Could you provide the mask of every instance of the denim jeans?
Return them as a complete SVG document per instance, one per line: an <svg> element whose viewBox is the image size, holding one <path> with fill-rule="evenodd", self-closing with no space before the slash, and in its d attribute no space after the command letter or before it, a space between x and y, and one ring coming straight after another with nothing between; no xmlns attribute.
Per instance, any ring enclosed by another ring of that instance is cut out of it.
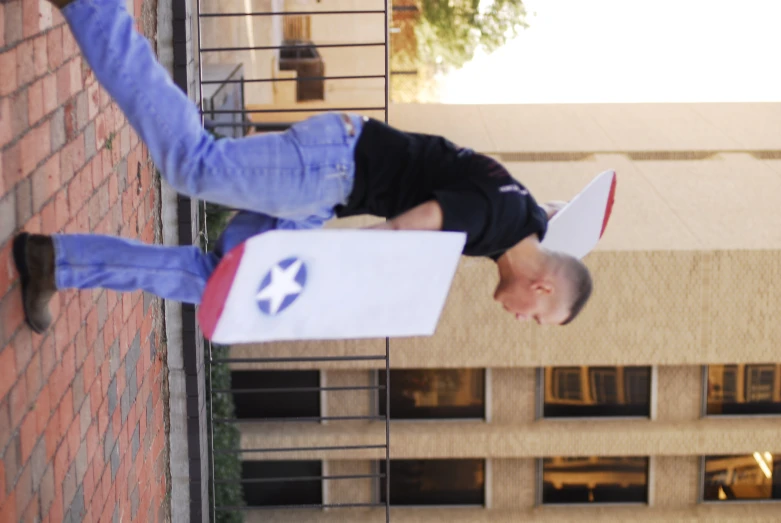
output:
<svg viewBox="0 0 781 523"><path fill-rule="evenodd" d="M215 254L207 254L192 246L178 247L148 245L115 237L95 235L54 235L56 263L55 275L58 288L87 288L102 287L120 291L141 289L165 298L190 303L199 303L206 281L218 262L219 256L249 237L273 229L308 229L320 227L335 214L334 207L346 202L352 189L355 171L354 151L364 119L350 114L351 130L340 114L326 113L296 123L287 132L253 135L245 138L216 140L203 128L197 108L172 81L167 72L157 61L147 40L135 31L133 18L126 12L124 0L76 0L63 9L63 13L82 52L98 80L125 114L129 122L147 146L164 179L179 193L242 210L226 227Z"/></svg>

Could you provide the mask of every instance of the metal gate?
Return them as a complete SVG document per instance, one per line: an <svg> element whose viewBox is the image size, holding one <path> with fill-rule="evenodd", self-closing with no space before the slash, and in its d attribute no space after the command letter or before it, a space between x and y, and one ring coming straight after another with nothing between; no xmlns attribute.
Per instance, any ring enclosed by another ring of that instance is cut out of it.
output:
<svg viewBox="0 0 781 523"><path fill-rule="evenodd" d="M379 508L370 517L380 521L383 506L385 522L390 521L390 451L390 393L379 383L278 387L239 387L218 383L231 368L278 368L302 365L366 364L374 361L383 367L385 385L390 383L389 339L385 339L385 353L356 356L314 354L292 357L263 357L261 347L249 356L235 357L231 348L207 347L206 369L211 521L230 520L226 515L259 511L295 511L321 509ZM199 82L201 109L205 124L219 134L236 137L249 133L282 131L300 119L324 111L355 112L388 121L389 82L389 9L386 0L270 0L198 0L196 9ZM215 413L215 405L223 405L225 398L250 395L272 402L286 394L311 393L333 397L352 391L366 391L378 400L384 394L384 413L326 415L253 418ZM241 428L251 426L257 429L274 424L364 422L384 422L384 443L368 445L242 445ZM221 459L245 467L245 457L317 454L324 464L330 455L368 451L383 454L384 466L363 474L329 474L322 468L315 474L278 474L267 477L221 477ZM374 499L329 501L324 494L320 502L253 505L224 500L221 491L240 484L242 492L267 487L285 491L282 485L301 485L313 482L330 483L362 479L376 486ZM347 58L335 65L339 52L357 53L358 58ZM233 30L240 26L255 34L238 38ZM366 25L370 21L378 30L378 35L367 35ZM350 4L366 6L375 1L372 9L349 9ZM303 521L303 516L291 516L291 521ZM271 28L272 39L261 28ZM361 59L368 70L360 70Z"/></svg>

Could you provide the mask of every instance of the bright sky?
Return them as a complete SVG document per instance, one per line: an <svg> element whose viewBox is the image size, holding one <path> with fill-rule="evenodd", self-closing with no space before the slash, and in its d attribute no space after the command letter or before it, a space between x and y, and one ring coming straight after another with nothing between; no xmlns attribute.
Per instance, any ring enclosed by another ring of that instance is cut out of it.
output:
<svg viewBox="0 0 781 523"><path fill-rule="evenodd" d="M465 67L443 78L441 102L447 103L552 103L781 101L781 0L525 0L530 27L517 38L490 56L479 55Z"/></svg>

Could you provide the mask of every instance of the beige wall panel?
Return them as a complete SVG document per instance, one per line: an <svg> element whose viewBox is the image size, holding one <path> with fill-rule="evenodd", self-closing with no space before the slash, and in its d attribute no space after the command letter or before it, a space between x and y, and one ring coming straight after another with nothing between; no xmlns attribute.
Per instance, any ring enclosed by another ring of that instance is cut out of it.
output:
<svg viewBox="0 0 781 523"><path fill-rule="evenodd" d="M706 300L708 321L706 325L705 348L700 360L710 363L733 363L736 358L746 362L778 362L781 358L779 347L781 343L781 323L778 319L778 312L781 308L781 251L724 251L713 253L707 288L710 292Z"/></svg>
<svg viewBox="0 0 781 523"><path fill-rule="evenodd" d="M326 480L324 503L332 504L345 503L370 503L375 502L375 481L364 478L360 479L350 479ZM335 461L326 461L324 470L330 476L363 475L376 474L377 470L373 470L372 463L368 461Z"/></svg>
<svg viewBox="0 0 781 523"><path fill-rule="evenodd" d="M699 501L700 463L700 458L696 456L657 456L652 459L652 503L655 508L666 509L679 509L694 508Z"/></svg>
<svg viewBox="0 0 781 523"><path fill-rule="evenodd" d="M525 511L534 508L536 501L536 459L495 459L490 462L491 477L490 482L490 503L491 511L497 510L520 509Z"/></svg>
<svg viewBox="0 0 781 523"><path fill-rule="evenodd" d="M483 122L479 106L465 105L453 105L443 106L436 104L391 104L389 110L389 123L398 128L405 131L432 134L443 134L450 140L459 145L481 151L497 151L496 147L490 134L490 130ZM448 110L441 110L444 106Z"/></svg>
<svg viewBox="0 0 781 523"><path fill-rule="evenodd" d="M533 423L501 424L468 421L440 423L422 422L393 422L391 428L391 457L399 459L436 458L528 458L554 456L679 456L709 454L750 454L758 450L767 450L774 454L781 451L781 442L778 437L781 430L781 418L753 418L745 422L737 422L733 419L708 418L700 420L672 422L643 420L546 420ZM242 449L384 444L385 427L383 422L366 422L358 424L253 424L242 424ZM328 451L327 455L313 451L285 455L293 459L328 458L333 459L378 459L384 456L384 450ZM270 452L265 458L272 459Z"/></svg>
<svg viewBox="0 0 781 523"><path fill-rule="evenodd" d="M764 150L781 150L781 103L752 103L748 104L583 104L561 105L486 105L397 104L393 106L391 122L403 129L444 135L463 145L489 152L522 151L534 152L567 151L613 151ZM451 120L454 114L470 116L465 120Z"/></svg>
<svg viewBox="0 0 781 523"><path fill-rule="evenodd" d="M695 365L685 366L660 366L656 368L657 378L657 384L654 392L656 404L656 420L663 422L682 422L700 419L702 412L702 396L703 392L702 373L702 367Z"/></svg>
<svg viewBox="0 0 781 523"><path fill-rule="evenodd" d="M744 154L720 154L709 160L697 161L635 161L633 165L658 197L663 198L672 213L678 218L681 227L687 229L697 240L689 248L722 249L781 249L781 176L750 155ZM618 229L625 226L619 218L610 225ZM633 204L640 200L627 196L628 203ZM627 177L622 174L621 183Z"/></svg>
<svg viewBox="0 0 781 523"><path fill-rule="evenodd" d="M544 507L527 510L508 509L504 510L489 510L477 508L428 508L424 509L396 508L391 510L391 522L396 523L501 523L536 522L552 523L617 522L626 523L657 522L694 523L708 522L727 523L778 523L779 507L777 503L764 504L701 505L684 509L649 508L644 506L576 507ZM315 512L282 511L277 512L261 511L249 513L246 522L252 523L380 523L385 521L385 509L371 510Z"/></svg>
<svg viewBox="0 0 781 523"><path fill-rule="evenodd" d="M738 143L741 149L776 150L781 149L781 103L753 103L725 104L698 104L691 108L702 116L702 118L720 129Z"/></svg>
<svg viewBox="0 0 781 523"><path fill-rule="evenodd" d="M510 369L498 368L490 370L490 385L491 390L490 397L491 422L500 424L505 423L530 423L534 421L536 408L537 372L534 368L514 368Z"/></svg>

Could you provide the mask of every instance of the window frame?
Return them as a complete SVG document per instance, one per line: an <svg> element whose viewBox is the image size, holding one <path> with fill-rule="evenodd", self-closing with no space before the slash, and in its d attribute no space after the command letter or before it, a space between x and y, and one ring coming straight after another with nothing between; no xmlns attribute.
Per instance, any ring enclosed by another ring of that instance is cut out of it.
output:
<svg viewBox="0 0 781 523"><path fill-rule="evenodd" d="M551 456L546 456L535 459L536 463L535 470L536 474L535 479L536 490L535 495L535 506L542 508L581 507L620 507L643 506L649 507L653 505L654 463L654 456L631 456L634 457L641 457L647 459L646 472L646 502L600 502L556 503L543 503L544 474L544 459ZM609 458L615 456L596 456L602 458ZM572 456L578 458L582 456ZM593 456L587 456L586 459Z"/></svg>
<svg viewBox="0 0 781 523"><path fill-rule="evenodd" d="M239 369L231 369L231 380L233 372L317 372L317 387L323 388L324 373L322 369L249 369L241 368ZM310 392L314 395L317 395L318 407L316 415L311 417L321 418L325 416L324 412L326 412L327 406L324 400L324 390ZM245 422L263 421L272 418L256 417L249 418L247 417L240 417L236 410L234 397L234 415L236 420L241 420ZM301 420L295 422L299 423L324 423L324 420L319 419L317 420ZM286 393L268 393L267 396L272 397L281 397ZM295 419L298 416L287 416L285 418ZM231 384L231 390L241 390L236 388ZM232 392L231 396L235 396Z"/></svg>
<svg viewBox="0 0 781 523"><path fill-rule="evenodd" d="M728 500L707 500L704 498L706 470L705 471L707 455L699 455L699 461L698 488L698 504L707 505L728 505L751 504L777 504L781 503L781 498L775 499L750 499ZM735 456L741 456L745 454L735 454Z"/></svg>
<svg viewBox="0 0 781 523"><path fill-rule="evenodd" d="M658 384L657 365L618 365L612 366L596 365L592 366L588 365L584 366L587 368L624 367L647 367L650 369L649 382L649 401L648 414L639 416L631 415L607 416L603 415L595 416L545 416L545 370L548 368L555 368L560 366L550 365L537 368L536 377L535 419L555 422L562 421L612 420L652 420L656 419L656 411ZM590 378L587 386L591 387Z"/></svg>
<svg viewBox="0 0 781 523"><path fill-rule="evenodd" d="M490 368L478 367L462 367L459 369L466 369L472 371L483 371L483 415L480 417L454 417L432 418L398 418L390 417L390 422L421 423L425 423L440 422L445 423L462 422L489 423L491 419L491 375ZM383 416L381 412L380 397L380 391L378 388L372 398L374 415ZM384 373L384 370L376 370L373 372L372 385L378 387L380 386L380 372ZM391 373L395 370L440 370L440 368L416 368L412 369L391 369Z"/></svg>
<svg viewBox="0 0 781 523"><path fill-rule="evenodd" d="M477 508L488 509L491 505L489 497L490 491L489 487L490 483L490 479L491 467L489 458L471 458L473 461L483 461L483 504L428 504L424 505L408 504L397 504L393 503L393 497L391 494L391 508L432 509L432 508L447 509L472 509ZM385 504L382 500L382 478L378 476L382 474L382 464L386 460L373 460L372 473L378 475L374 480L374 502L380 504ZM421 458L420 461L458 461L470 458ZM392 459L389 461L404 461L408 459L401 458L396 460Z"/></svg>
<svg viewBox="0 0 781 523"><path fill-rule="evenodd" d="M722 419L771 418L777 418L781 417L781 411L774 413L752 413L740 414L736 413L722 414L708 414L709 371L710 364L704 364L701 368L701 418ZM749 365L763 366L776 365L777 372L781 373L781 363L759 363L755 364L751 363L737 364L732 363L728 364L718 363L712 365L719 365L724 367L732 365L737 366L744 365L743 373L746 373Z"/></svg>

